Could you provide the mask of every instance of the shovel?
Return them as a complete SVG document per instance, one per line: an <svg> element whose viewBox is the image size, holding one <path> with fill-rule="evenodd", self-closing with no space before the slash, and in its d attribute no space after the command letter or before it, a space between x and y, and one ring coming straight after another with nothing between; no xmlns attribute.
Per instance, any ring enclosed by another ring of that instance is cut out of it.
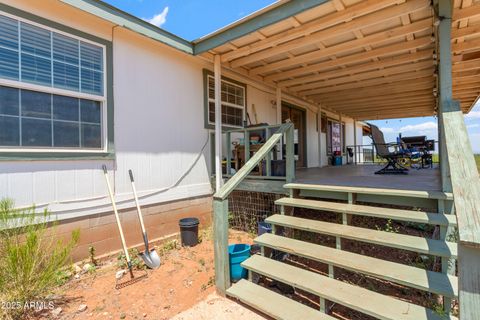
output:
<svg viewBox="0 0 480 320"><path fill-rule="evenodd" d="M145 251L140 253L139 255L142 259L147 267L151 269L157 269L160 265L160 258L155 249L149 250L149 244L146 230L144 224L142 215L138 199L133 176L132 170L129 170L129 174L133 192L137 210L138 218L139 218L144 241Z"/></svg>
<svg viewBox="0 0 480 320"><path fill-rule="evenodd" d="M115 216L120 235L123 248L127 263L128 271L130 276L130 280L126 281L127 282L120 283L117 277L117 282L115 288L118 289L125 287L129 285L137 282L147 276L147 274L142 275L138 277L134 276L132 263L129 254L125 239L118 212L112 190L110 184L107 169L105 165L102 166L110 198Z"/></svg>

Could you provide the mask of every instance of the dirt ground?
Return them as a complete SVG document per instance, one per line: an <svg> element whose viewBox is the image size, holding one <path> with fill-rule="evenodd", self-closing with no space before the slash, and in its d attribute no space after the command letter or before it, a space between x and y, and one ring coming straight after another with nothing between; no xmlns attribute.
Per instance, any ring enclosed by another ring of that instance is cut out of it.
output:
<svg viewBox="0 0 480 320"><path fill-rule="evenodd" d="M202 307L202 303L216 311L222 309L235 311L237 307L232 307L235 303L227 299L220 303L214 294L214 259L211 229L201 233L202 242L193 248L184 248L171 241L157 247L157 252L161 254L162 264L158 270L148 270L148 278L127 287L115 290L115 275L118 269L116 256L101 262L96 271L81 273L60 288L58 303L55 305L56 309L40 315L36 319L147 319L158 320L169 319L201 302L199 307L205 315L211 309ZM252 243L253 238L244 232L230 231L230 243ZM186 316L185 319L195 319ZM197 319L212 319L198 317ZM142 270L135 273L142 274Z"/></svg>

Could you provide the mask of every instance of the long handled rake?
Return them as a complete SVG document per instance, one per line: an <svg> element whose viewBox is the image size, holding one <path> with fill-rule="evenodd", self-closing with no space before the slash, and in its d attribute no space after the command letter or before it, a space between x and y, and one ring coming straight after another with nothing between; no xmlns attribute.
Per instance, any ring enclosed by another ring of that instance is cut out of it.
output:
<svg viewBox="0 0 480 320"><path fill-rule="evenodd" d="M130 257L126 243L118 212L113 194L108 177L108 173L107 169L105 165L103 165L103 169L106 182L110 198L115 216L117 224L121 239L122 245L126 259L127 263L128 270L130 277L129 281L120 282L119 279L116 279L116 284L115 288L118 289L128 286L135 283L148 276L147 272L137 277L134 276L132 263Z"/></svg>

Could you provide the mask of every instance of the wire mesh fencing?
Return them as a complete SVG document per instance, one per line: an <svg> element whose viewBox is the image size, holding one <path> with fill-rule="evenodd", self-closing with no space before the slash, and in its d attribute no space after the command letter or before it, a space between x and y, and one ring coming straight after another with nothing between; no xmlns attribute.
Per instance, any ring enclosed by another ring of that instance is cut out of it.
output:
<svg viewBox="0 0 480 320"><path fill-rule="evenodd" d="M258 223L263 221L270 215L280 212L280 208L273 203L283 196L279 194L247 191L239 191L237 190L232 192L229 198L229 227L236 230L243 231L254 234L257 234L258 227Z"/></svg>

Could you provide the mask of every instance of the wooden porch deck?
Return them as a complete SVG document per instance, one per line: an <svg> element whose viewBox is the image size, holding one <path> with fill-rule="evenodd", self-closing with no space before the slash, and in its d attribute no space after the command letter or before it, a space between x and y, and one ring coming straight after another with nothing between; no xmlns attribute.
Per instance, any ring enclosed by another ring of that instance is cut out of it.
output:
<svg viewBox="0 0 480 320"><path fill-rule="evenodd" d="M298 183L355 187L381 188L394 189L432 191L441 191L441 180L439 167L429 168L417 170L418 169L411 169L408 175L377 175L373 173L383 167L380 165L366 164L364 165L355 165L333 166L318 168L311 168L297 169L295 182Z"/></svg>

